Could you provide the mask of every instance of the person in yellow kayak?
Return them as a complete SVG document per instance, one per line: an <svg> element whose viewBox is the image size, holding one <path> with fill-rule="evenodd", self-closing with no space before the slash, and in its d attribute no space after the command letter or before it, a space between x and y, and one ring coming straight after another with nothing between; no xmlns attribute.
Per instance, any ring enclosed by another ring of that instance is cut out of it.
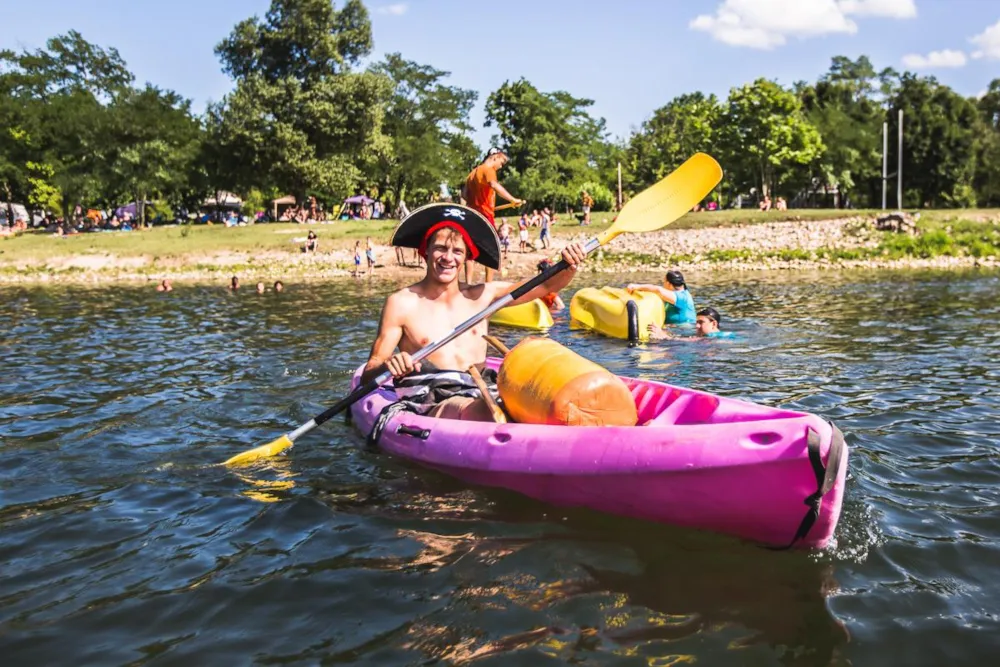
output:
<svg viewBox="0 0 1000 667"><path fill-rule="evenodd" d="M468 369L485 364L487 321L482 321L417 364L410 356L433 341L441 339L458 326L513 290L516 284L500 281L471 285L459 282L459 275L465 261L473 261L493 270L500 269L501 245L493 225L483 216L469 207L446 203L428 205L416 210L396 227L390 245L417 248L428 266L423 280L390 294L383 308L377 334L361 379L364 384L387 369L392 373L400 408L440 418L491 421L492 416ZM562 257L570 266L516 301L515 305L558 292L569 284L586 255L580 244L572 244L563 250Z"/></svg>
<svg viewBox="0 0 1000 667"><path fill-rule="evenodd" d="M684 276L679 270L671 270L666 273L663 285L641 284L631 283L625 288L629 292L644 291L656 294L665 302L666 312L666 324L692 324L696 322L696 315L693 297L686 287Z"/></svg>

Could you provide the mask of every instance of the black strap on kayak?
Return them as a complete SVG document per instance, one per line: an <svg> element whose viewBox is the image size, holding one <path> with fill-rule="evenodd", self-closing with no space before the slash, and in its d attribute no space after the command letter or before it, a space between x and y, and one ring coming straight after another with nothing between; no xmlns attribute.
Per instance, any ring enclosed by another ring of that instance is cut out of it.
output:
<svg viewBox="0 0 1000 667"><path fill-rule="evenodd" d="M366 445L370 448L374 449L378 447L379 440L384 430L390 419L400 412L407 411L407 406L401 401L396 401L388 405L380 412L373 425L372 430L368 435L366 441Z"/></svg>
<svg viewBox="0 0 1000 667"><path fill-rule="evenodd" d="M823 496L832 489L836 481L844 448L844 438L842 433L836 426L831 423L832 433L827 465L824 467L821 455L821 439L818 433L811 428L807 428L807 445L809 460L817 481L817 491L805 498L804 503L809 507L796 532L790 543L784 547L777 547L776 550L788 550L798 541L805 538L818 518L820 513Z"/></svg>
<svg viewBox="0 0 1000 667"><path fill-rule="evenodd" d="M626 302L627 322L627 332L629 347L635 347L638 343L640 338L638 310L638 306L634 300L630 299Z"/></svg>

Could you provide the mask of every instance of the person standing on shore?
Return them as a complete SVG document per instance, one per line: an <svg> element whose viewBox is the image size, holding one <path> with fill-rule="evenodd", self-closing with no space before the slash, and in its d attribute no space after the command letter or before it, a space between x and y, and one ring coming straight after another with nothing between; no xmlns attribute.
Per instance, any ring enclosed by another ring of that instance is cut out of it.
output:
<svg viewBox="0 0 1000 667"><path fill-rule="evenodd" d="M666 303L666 322L672 324L696 324L696 314L693 298L688 290L682 273L676 269L667 272L662 286L649 284L630 284L625 288L630 293L638 291L650 292L658 295Z"/></svg>
<svg viewBox="0 0 1000 667"><path fill-rule="evenodd" d="M368 268L368 276L372 277L374 272L375 262L374 248L370 237L366 237L366 256Z"/></svg>
<svg viewBox="0 0 1000 667"><path fill-rule="evenodd" d="M541 225L539 240L545 250L550 249L550 233L549 228L550 222L550 218L548 214L548 210L546 207L540 215L540 227Z"/></svg>
<svg viewBox="0 0 1000 667"><path fill-rule="evenodd" d="M470 172L462 189L462 197L468 206L480 213L496 228L495 215L495 203L497 193L511 203L523 203L518 199L512 196L498 181L497 173L509 160L507 155L501 148L491 147L487 153L483 161ZM465 284L471 284L476 264L470 259L465 262ZM493 275L493 270L487 267L485 271L485 282L491 282Z"/></svg>
<svg viewBox="0 0 1000 667"><path fill-rule="evenodd" d="M594 201L588 192L585 189L581 194L582 211L584 217L580 224L583 225L590 225L590 214Z"/></svg>

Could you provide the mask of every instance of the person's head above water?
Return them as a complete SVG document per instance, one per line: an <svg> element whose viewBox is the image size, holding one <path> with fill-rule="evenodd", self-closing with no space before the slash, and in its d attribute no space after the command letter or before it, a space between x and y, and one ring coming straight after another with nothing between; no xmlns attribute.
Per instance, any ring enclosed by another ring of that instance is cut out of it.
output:
<svg viewBox="0 0 1000 667"><path fill-rule="evenodd" d="M259 293L264 293L265 291L265 284L261 281L260 281L256 283L256 291Z"/></svg>
<svg viewBox="0 0 1000 667"><path fill-rule="evenodd" d="M237 276L233 276L232 275L230 288L234 290L238 289L240 285L239 284L239 279Z"/></svg>
<svg viewBox="0 0 1000 667"><path fill-rule="evenodd" d="M678 270L671 270L666 273L664 281L664 286L668 289L676 291L687 288L683 274Z"/></svg>
<svg viewBox="0 0 1000 667"><path fill-rule="evenodd" d="M709 307L698 310L695 323L697 335L703 336L720 331L721 327L721 316L715 308Z"/></svg>

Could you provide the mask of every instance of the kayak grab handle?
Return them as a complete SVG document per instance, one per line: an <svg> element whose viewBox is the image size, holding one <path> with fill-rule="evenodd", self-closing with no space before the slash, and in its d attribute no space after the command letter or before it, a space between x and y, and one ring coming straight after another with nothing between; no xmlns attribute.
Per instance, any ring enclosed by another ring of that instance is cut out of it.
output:
<svg viewBox="0 0 1000 667"><path fill-rule="evenodd" d="M430 437L430 430L417 428L405 425L399 425L396 430L396 433L426 440Z"/></svg>

